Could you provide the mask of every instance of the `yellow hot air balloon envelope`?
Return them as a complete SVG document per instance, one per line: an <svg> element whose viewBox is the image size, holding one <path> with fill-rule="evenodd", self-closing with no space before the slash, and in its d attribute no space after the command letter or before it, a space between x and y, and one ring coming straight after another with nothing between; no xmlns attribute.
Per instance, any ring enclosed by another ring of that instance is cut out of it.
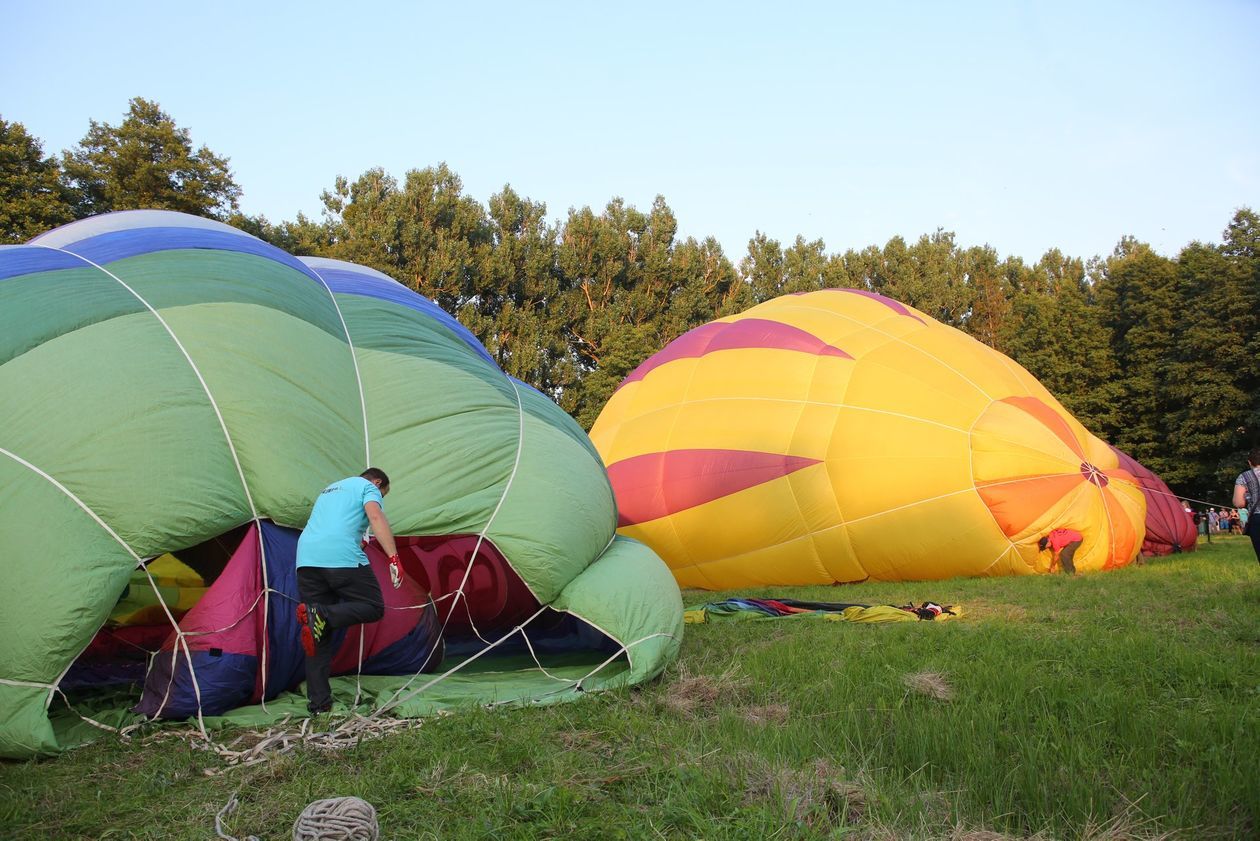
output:
<svg viewBox="0 0 1260 841"><path fill-rule="evenodd" d="M604 460L617 497L621 533L644 541L666 560L681 585L715 589L763 585L923 579L1048 572L1052 555L1038 549L1038 539L1056 528L1075 528L1084 538L1074 562L1081 572L1129 564L1142 544L1146 503L1136 479L1120 468L1116 452L1077 422L1033 376L1004 355L898 301L863 290L830 289L776 299L689 331L646 361L620 385L590 432Z"/></svg>

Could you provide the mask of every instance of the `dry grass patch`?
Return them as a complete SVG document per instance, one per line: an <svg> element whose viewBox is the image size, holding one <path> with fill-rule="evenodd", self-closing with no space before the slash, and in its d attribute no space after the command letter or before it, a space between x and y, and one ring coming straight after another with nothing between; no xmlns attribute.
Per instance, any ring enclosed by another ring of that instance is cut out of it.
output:
<svg viewBox="0 0 1260 841"><path fill-rule="evenodd" d="M902 680L910 691L943 701L951 701L955 696L955 691L942 673L931 671L924 671L906 675Z"/></svg>
<svg viewBox="0 0 1260 841"><path fill-rule="evenodd" d="M1151 828L1154 821L1141 815L1132 803L1122 813L1105 820L1089 819L1075 836L1082 841L1172 841L1186 836L1173 832L1164 832ZM956 826L948 841L1054 841L1054 837L1040 832L1031 836L1013 835L987 830L966 829L960 826Z"/></svg>
<svg viewBox="0 0 1260 841"><path fill-rule="evenodd" d="M742 717L751 724L757 725L774 724L779 725L787 722L790 717L790 709L786 704L777 703L745 707L742 711Z"/></svg>
<svg viewBox="0 0 1260 841"><path fill-rule="evenodd" d="M660 702L669 710L686 717L710 716L716 713L719 706L730 706L746 692L749 682L733 666L717 676L691 673L686 666L681 665L673 681L665 688Z"/></svg>
<svg viewBox="0 0 1260 841"><path fill-rule="evenodd" d="M807 825L813 828L831 828L859 823L867 810L867 795L863 786L849 779L844 769L833 765L827 759L818 759L802 770L769 764L756 756L745 759L745 767L737 771L742 775L745 801L750 803L769 802L776 805L786 823Z"/></svg>
<svg viewBox="0 0 1260 841"><path fill-rule="evenodd" d="M581 751L604 755L610 752L611 746L603 735L594 731L584 730L577 730L573 731L562 731L558 736L567 751Z"/></svg>
<svg viewBox="0 0 1260 841"><path fill-rule="evenodd" d="M995 619L1013 622L1025 622L1028 617L1028 610L1019 605L1007 603L995 603L980 599L968 599L964 602L966 610L967 620L990 620Z"/></svg>
<svg viewBox="0 0 1260 841"><path fill-rule="evenodd" d="M1140 814L1135 804L1130 804L1125 811L1109 819L1102 821L1091 819L1087 821L1080 837L1084 841L1171 841L1185 836L1175 832L1166 832L1153 829L1155 821Z"/></svg>

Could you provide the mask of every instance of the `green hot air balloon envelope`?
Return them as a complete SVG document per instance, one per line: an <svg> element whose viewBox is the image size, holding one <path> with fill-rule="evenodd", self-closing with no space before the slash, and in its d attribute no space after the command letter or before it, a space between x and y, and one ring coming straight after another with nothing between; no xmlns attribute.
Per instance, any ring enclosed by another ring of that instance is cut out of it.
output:
<svg viewBox="0 0 1260 841"><path fill-rule="evenodd" d="M682 626L681 601L669 570L645 545L615 535L616 507L600 458L581 429L547 397L503 373L476 339L448 313L379 272L340 261L296 257L219 222L166 211L128 211L83 220L0 251L0 569L0 755L18 757L54 752L101 732L84 718L116 726L146 716L260 724L303 710L293 557L296 538L320 488L375 464L393 479L387 506L408 575L402 588L384 587L388 608L382 622L346 631L334 664L336 699L403 716L465 703L555 700L653 677L677 652ZM373 543L367 553L380 574L384 559Z"/></svg>

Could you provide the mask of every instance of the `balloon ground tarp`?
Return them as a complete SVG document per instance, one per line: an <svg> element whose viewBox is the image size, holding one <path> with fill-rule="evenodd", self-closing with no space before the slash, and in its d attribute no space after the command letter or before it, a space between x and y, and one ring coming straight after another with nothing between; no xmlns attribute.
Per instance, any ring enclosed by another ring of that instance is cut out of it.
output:
<svg viewBox="0 0 1260 841"><path fill-rule="evenodd" d="M1032 375L1004 355L898 301L863 289L828 289L772 299L745 312L695 328L650 357L624 380L590 430L617 493L621 532L645 542L667 561L681 585L713 589L1041 573L1051 570L1051 554L1038 548L1039 539L1058 527L1075 529L1085 537L1074 561L1078 570L1097 571L1131 563L1144 535L1145 500L1141 489L1108 445L1084 429Z"/></svg>
<svg viewBox="0 0 1260 841"><path fill-rule="evenodd" d="M169 211L130 211L82 220L0 252L0 568L0 756L52 754L102 731L148 718L191 719L206 730L225 723L266 724L305 712L293 566L296 537L320 488L373 465L393 480L386 505L407 574L398 591L386 584L387 611L383 621L344 633L334 664L337 708L365 715L414 716L458 704L548 702L652 678L675 656L682 632L682 600L665 564L644 544L616 536L615 500L598 454L580 428L547 397L503 373L471 334L438 306L372 269L331 260L299 259L229 226ZM374 543L367 552L380 579L384 560Z"/></svg>

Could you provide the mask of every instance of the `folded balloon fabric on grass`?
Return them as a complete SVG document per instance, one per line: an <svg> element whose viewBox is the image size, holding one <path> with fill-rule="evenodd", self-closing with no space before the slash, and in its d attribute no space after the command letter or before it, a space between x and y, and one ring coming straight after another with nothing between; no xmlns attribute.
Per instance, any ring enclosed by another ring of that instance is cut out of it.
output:
<svg viewBox="0 0 1260 841"><path fill-rule="evenodd" d="M830 621L845 621L871 623L933 621L941 621L961 617L964 613L962 605L948 605L925 601L916 606L912 603L899 606L805 601L786 598L733 598L717 602L709 603L685 611L684 616L686 624L702 624L714 619L818 618Z"/></svg>

